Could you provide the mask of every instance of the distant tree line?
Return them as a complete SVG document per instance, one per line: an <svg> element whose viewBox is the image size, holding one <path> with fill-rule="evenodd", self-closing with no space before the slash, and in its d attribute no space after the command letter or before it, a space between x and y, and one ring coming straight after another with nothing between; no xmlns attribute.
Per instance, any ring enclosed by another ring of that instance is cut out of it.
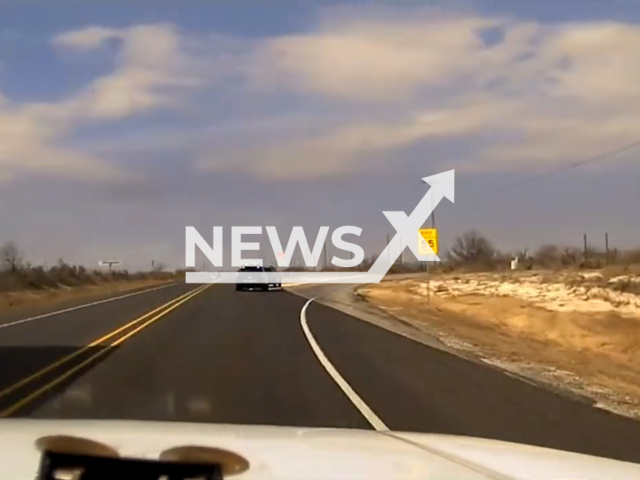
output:
<svg viewBox="0 0 640 480"><path fill-rule="evenodd" d="M481 271L504 270L510 269L512 260L518 257L518 269L530 270L535 268L548 269L595 269L610 266L624 267L636 265L640 267L640 248L625 250L614 249L608 250L595 248L589 244L582 247L545 244L533 251L528 248L511 251L502 251L487 237L476 230L470 230L457 237L448 250L440 253L441 263L431 263L429 267L433 271ZM423 270L424 266L416 262L410 262L402 263L398 261L392 268L391 273L397 273ZM371 261L375 260L374 256Z"/></svg>
<svg viewBox="0 0 640 480"><path fill-rule="evenodd" d="M20 249L15 242L10 241L0 246L0 291L12 291L32 289L54 289L86 285L95 285L107 282L152 279L167 280L177 275L173 272L165 272L166 265L160 262L156 262L152 271L131 273L124 269L115 269L110 271L97 269L89 269L81 265L70 265L62 259L58 260L57 264L48 267L40 266L35 266L25 260L25 255Z"/></svg>
<svg viewBox="0 0 640 480"><path fill-rule="evenodd" d="M458 237L446 255L446 262L452 266L475 266L488 269L510 268L511 260L518 257L518 267L523 269L542 268L558 269L575 268L603 268L607 266L613 266L636 265L640 264L640 248L626 250L610 249L599 249L585 243L583 247L544 244L530 254L529 248L508 252L499 251L491 241L476 230L471 230Z"/></svg>

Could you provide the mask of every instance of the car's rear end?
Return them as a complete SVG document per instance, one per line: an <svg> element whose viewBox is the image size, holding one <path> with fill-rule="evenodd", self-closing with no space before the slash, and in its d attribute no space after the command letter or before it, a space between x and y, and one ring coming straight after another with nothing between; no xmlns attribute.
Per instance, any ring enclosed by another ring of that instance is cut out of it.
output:
<svg viewBox="0 0 640 480"><path fill-rule="evenodd" d="M236 290L264 290L268 289L267 276L264 267L260 266L242 266L238 273L236 286Z"/></svg>

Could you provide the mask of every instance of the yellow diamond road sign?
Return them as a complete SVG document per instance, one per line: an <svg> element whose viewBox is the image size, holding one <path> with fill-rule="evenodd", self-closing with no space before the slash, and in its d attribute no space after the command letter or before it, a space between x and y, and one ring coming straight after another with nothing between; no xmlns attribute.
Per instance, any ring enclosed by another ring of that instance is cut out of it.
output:
<svg viewBox="0 0 640 480"><path fill-rule="evenodd" d="M429 228L427 229L420 229L418 236L418 248L419 254L430 254L427 248L427 245L430 246L433 251L433 253L438 254L438 234L437 229L433 228Z"/></svg>

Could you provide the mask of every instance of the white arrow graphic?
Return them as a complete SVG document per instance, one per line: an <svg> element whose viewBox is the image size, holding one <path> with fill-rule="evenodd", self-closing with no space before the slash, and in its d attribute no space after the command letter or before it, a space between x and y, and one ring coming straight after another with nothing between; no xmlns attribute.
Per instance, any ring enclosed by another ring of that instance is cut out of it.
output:
<svg viewBox="0 0 640 480"><path fill-rule="evenodd" d="M414 209L411 215L407 217L406 213L401 211L383 212L397 232L367 273L378 275L382 278L389 270L403 250L408 246L419 261L440 261L439 257L434 253L430 246L426 246L431 253L421 255L418 251L417 237L418 231L440 202L445 196L453 203L455 199L455 169L421 179L431 187Z"/></svg>
<svg viewBox="0 0 640 480"><path fill-rule="evenodd" d="M397 232L369 270L365 272L269 272L265 274L269 280L265 283L276 283L284 286L288 284L321 283L347 284L362 283L379 283L408 245L418 260L423 261L440 261L439 257L434 253L430 246L426 245L430 253L421 255L418 251L418 236L419 230L441 201L445 197L454 203L455 180L454 169L435 175L423 178L424 182L430 185L429 189L408 217L405 212L397 211L383 212ZM186 283L238 283L238 272L186 272Z"/></svg>

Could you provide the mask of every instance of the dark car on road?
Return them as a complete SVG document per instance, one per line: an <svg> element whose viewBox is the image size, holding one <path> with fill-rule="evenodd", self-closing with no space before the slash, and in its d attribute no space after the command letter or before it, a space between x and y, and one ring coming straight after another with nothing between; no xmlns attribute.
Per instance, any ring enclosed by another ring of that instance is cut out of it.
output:
<svg viewBox="0 0 640 480"><path fill-rule="evenodd" d="M265 291L270 290L278 290L282 288L279 275L274 267L250 266L244 266L239 269L236 286L236 291L247 290L261 290Z"/></svg>

